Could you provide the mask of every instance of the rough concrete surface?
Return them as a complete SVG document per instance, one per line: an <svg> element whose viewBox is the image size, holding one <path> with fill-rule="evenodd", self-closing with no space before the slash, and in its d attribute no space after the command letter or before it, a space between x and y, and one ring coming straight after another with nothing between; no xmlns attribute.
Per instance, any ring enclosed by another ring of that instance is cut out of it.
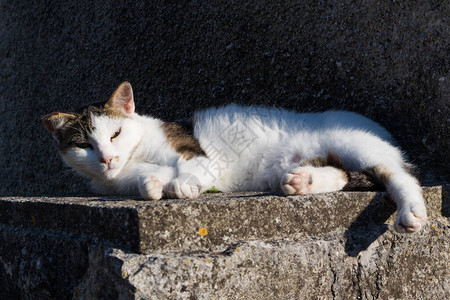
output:
<svg viewBox="0 0 450 300"><path fill-rule="evenodd" d="M101 0L93 2L79 1L26 2L16 1L0 1L0 128L2 134L0 141L0 195L79 195L87 193L86 185L63 166L56 152L56 145L40 122L40 117L52 111L72 109L88 103L106 100L121 81L128 80L133 84L138 111L167 119L185 117L194 109L233 102L284 107L301 111L313 111L329 109L349 109L363 114L379 122L388 128L422 171L422 180L427 183L449 181L450 131L450 2L445 0L395 1L337 1L156 1L146 2Z"/></svg>
<svg viewBox="0 0 450 300"><path fill-rule="evenodd" d="M345 249L345 243L342 239L343 232L335 232L334 236L326 240L318 239L303 240L296 242L275 242L267 243L259 241L237 244L225 252L215 253L148 255L127 254L120 250L112 250L107 259L118 259L123 261L121 276L136 288L137 299L275 299L448 299L450 295L450 259L448 233L448 222L443 223L436 221L433 227L414 237L399 236L390 232L381 236L372 243L369 248L355 257L347 256Z"/></svg>
<svg viewBox="0 0 450 300"><path fill-rule="evenodd" d="M203 195L200 199L188 201L163 200L152 202L114 198L0 198L0 298L37 299L123 299L247 299L257 297L265 299L421 299L447 299L450 292L449 254L450 206L449 186L424 188L429 217L428 225L421 232L411 235L398 234L392 231L395 208L383 193L333 193L311 196L282 197L249 193Z"/></svg>
<svg viewBox="0 0 450 300"><path fill-rule="evenodd" d="M0 224L0 299L66 299L73 294L74 285L81 281L87 269L89 262L87 255L90 241L85 238L81 238L71 234L58 232L58 233L23 227L13 227Z"/></svg>
<svg viewBox="0 0 450 300"><path fill-rule="evenodd" d="M10 226L39 228L59 232L66 232L98 239L125 250L143 253L194 251L217 251L239 241L295 239L332 233L338 229L347 229L347 235L351 238L357 233L361 224L371 223L382 224L382 231L391 230L395 217L395 206L385 193L365 192L341 192L297 197L287 197L256 193L242 193L205 195L193 200L173 200L151 201L129 200L118 198L25 198L21 197L7 198L0 198L0 223ZM424 191L430 218L442 215L442 187L426 187ZM364 249L373 240L367 239L365 244L352 246L350 241L347 246L349 256ZM206 228L207 235L199 235L200 228Z"/></svg>
<svg viewBox="0 0 450 300"><path fill-rule="evenodd" d="M133 295L134 299L356 299L448 299L450 295L450 250L448 210L449 206L448 190L433 189L426 193L430 217L429 224L420 233L412 235L402 235L386 229L384 222L361 214L357 217L358 221L348 228L338 228L326 234L314 234L300 238L273 240L263 239L231 243L219 251L186 251L140 255L110 248L96 254L103 258L100 265L97 258L89 267L91 273L101 271L108 275L108 280L115 281L122 279L134 288ZM93 292L87 287L103 282L92 276L77 285L77 295L85 299L101 297L102 291ZM325 215L321 222L329 222L329 215ZM346 218L336 211L338 218ZM384 202L384 209L391 210ZM250 225L248 229L256 229Z"/></svg>

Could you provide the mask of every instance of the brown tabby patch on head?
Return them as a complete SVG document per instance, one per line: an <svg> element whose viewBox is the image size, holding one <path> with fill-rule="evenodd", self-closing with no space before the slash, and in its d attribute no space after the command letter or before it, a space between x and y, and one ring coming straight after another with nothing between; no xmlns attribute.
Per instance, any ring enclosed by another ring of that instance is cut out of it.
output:
<svg viewBox="0 0 450 300"><path fill-rule="evenodd" d="M169 144L175 151L182 155L183 159L189 160L194 157L201 156L206 156L206 154L198 141L192 134L192 129L182 125L182 123L168 122L163 122L162 128Z"/></svg>
<svg viewBox="0 0 450 300"><path fill-rule="evenodd" d="M77 110L78 113L84 115L89 115L89 118L91 115L96 116L105 115L112 118L128 118L128 117L124 111L118 108L116 108L109 106L103 102L98 102L100 103L96 103L81 107Z"/></svg>
<svg viewBox="0 0 450 300"><path fill-rule="evenodd" d="M56 135L58 142L60 151L64 152L71 148L83 146L84 147L88 145L88 133L92 132L92 126L89 118L84 115L78 114L73 114L74 118L69 119L57 130Z"/></svg>
<svg viewBox="0 0 450 300"><path fill-rule="evenodd" d="M78 109L76 113L55 113L48 115L43 118L44 123L47 129L52 132L58 141L60 151L63 152L75 147L84 148L90 147L88 139L88 134L94 130L92 123L92 117L97 116L105 115L112 118L127 118L128 116L120 110L112 108L106 108L102 105L98 104L87 106Z"/></svg>

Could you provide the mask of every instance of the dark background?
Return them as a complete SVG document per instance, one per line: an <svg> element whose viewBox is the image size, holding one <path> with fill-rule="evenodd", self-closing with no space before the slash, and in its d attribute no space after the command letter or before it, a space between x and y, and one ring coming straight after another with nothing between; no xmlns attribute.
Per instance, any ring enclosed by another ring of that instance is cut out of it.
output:
<svg viewBox="0 0 450 300"><path fill-rule="evenodd" d="M56 145L41 123L40 116L56 110L66 111L91 102L107 100L118 84L127 79L133 85L138 112L172 120L187 116L195 109L233 102L284 107L300 111L317 111L329 109L346 109L361 113L379 122L390 130L413 161L420 166L422 183L433 184L449 181L450 125L450 1L437 1L169 1L12 1L0 0L0 177L0 195L83 195L88 191L82 179L63 167L58 155Z"/></svg>

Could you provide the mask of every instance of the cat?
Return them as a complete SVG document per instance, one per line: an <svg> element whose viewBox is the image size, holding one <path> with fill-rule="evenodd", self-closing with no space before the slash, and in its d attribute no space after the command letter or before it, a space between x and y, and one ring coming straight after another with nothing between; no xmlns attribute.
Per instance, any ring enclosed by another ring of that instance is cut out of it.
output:
<svg viewBox="0 0 450 300"><path fill-rule="evenodd" d="M213 187L223 192L244 191L266 191L281 192L286 195L299 195L331 192L355 188L365 189L382 185L396 203L398 212L394 227L399 232L409 233L418 231L428 220L420 184L410 172L410 167L388 132L377 123L355 113L346 111L329 111L321 113L298 113L286 110L260 107L246 107L233 104L221 107L208 109L195 113L190 121L180 122L168 122L136 113L132 87L128 82L123 82L104 105L86 107L79 112L70 113L54 112L43 117L43 123L58 143L60 153L65 163L90 180L92 188L98 193L105 194L139 195L146 199L157 200L163 198L193 198Z"/></svg>

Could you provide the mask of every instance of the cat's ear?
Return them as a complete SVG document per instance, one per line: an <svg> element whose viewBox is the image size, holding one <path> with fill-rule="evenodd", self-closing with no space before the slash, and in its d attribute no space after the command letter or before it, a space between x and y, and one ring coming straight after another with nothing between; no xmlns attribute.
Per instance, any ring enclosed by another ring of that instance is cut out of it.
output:
<svg viewBox="0 0 450 300"><path fill-rule="evenodd" d="M72 121L78 118L75 114L56 112L53 113L49 114L42 117L42 120L46 129L50 132L53 133L61 129L68 121Z"/></svg>
<svg viewBox="0 0 450 300"><path fill-rule="evenodd" d="M49 114L42 117L42 121L46 129L51 133L58 143L60 142L60 130L65 126L67 122L75 120L77 117L76 115L68 113L55 112L50 114Z"/></svg>
<svg viewBox="0 0 450 300"><path fill-rule="evenodd" d="M130 82L122 82L112 95L108 102L105 104L105 108L110 108L122 110L127 114L132 114L135 110L135 106L132 88Z"/></svg>

